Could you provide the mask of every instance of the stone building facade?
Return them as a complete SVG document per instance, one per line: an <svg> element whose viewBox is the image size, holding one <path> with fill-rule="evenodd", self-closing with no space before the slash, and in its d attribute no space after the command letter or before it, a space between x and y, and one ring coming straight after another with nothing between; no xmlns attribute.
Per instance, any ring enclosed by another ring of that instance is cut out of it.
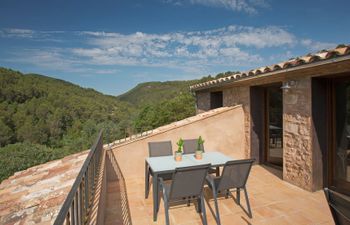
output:
<svg viewBox="0 0 350 225"><path fill-rule="evenodd" d="M281 87L289 84L288 89L282 89L283 115L283 166L279 169L283 169L283 180L309 191L315 191L327 186L330 179L328 175L332 169L328 167L328 145L321 140L326 139L326 122L329 118L324 117L324 120L318 120L318 115L328 108L320 107L326 100L327 88L320 92L316 87L320 80L324 80L325 88L334 77L350 77L350 47L346 46L342 53L331 57L324 54L323 60L316 61L306 61L299 63L289 61L239 74L192 86L191 90L196 93L197 105L197 114L211 109L211 92L222 91L222 106L229 106L242 105L244 112L245 146L244 155L248 158L256 158L258 163L264 163L266 143L271 140L265 140L266 132L266 105L264 94L264 89L270 85ZM328 51L333 52L341 47Z"/></svg>
<svg viewBox="0 0 350 225"><path fill-rule="evenodd" d="M284 144L283 149L284 153L283 174L284 180L297 185L298 186L308 190L314 190L322 187L317 187L313 188L312 173L313 175L312 165L313 161L312 160L313 156L312 150L312 138L311 115L311 78L307 77L308 78L303 78L296 81L296 87L283 93L283 125L284 123L283 136Z"/></svg>

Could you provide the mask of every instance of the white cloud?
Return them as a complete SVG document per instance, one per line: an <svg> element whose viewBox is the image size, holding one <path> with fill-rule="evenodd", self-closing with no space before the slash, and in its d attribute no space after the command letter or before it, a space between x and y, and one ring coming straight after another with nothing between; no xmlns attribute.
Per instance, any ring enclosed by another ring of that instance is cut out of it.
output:
<svg viewBox="0 0 350 225"><path fill-rule="evenodd" d="M309 50L314 51L319 51L325 49L329 49L334 48L338 45L337 44L329 42L324 42L314 41L310 39L303 39L300 41L301 45L302 45L308 48Z"/></svg>
<svg viewBox="0 0 350 225"><path fill-rule="evenodd" d="M0 37L12 38L16 37L21 38L33 38L36 32L34 30L24 29L17 29L14 28L10 29L4 29L0 31Z"/></svg>
<svg viewBox="0 0 350 225"><path fill-rule="evenodd" d="M121 66L136 67L154 67L179 70L186 73L204 74L214 68L229 67L234 69L243 68L254 68L278 61L284 55L293 55L293 48L302 46L314 50L319 50L335 44L319 42L309 39L299 39L294 35L281 27L271 26L263 27L230 26L221 28L201 31L181 32L173 32L160 34L137 32L129 34L89 31L62 32L58 31L39 31L15 29L0 30L0 39L4 33L8 35L17 35L13 37L29 38L38 34L43 35L49 35L51 39L58 37L67 40L75 40L66 45L50 45L36 49L20 49L12 60L14 62L21 62L48 69L79 73L112 74Z"/></svg>
<svg viewBox="0 0 350 225"><path fill-rule="evenodd" d="M22 39L26 39L34 41L59 42L65 42L63 41L65 40L60 37L57 36L60 35L64 35L66 31L39 31L27 29L10 28L8 29L4 29L0 30L0 38L11 38Z"/></svg>
<svg viewBox="0 0 350 225"><path fill-rule="evenodd" d="M249 14L254 14L258 12L258 8L264 8L269 7L269 5L267 1L263 0L164 0L165 3L175 4L173 5L181 6L189 3L195 5L202 5L210 7L216 7L225 8L234 11L240 11L245 12Z"/></svg>
<svg viewBox="0 0 350 225"><path fill-rule="evenodd" d="M296 42L296 38L292 34L281 28L277 27L268 27L260 28L236 26L230 26L228 27L205 31L183 32L177 32L161 34L150 34L139 32L126 35L118 33L92 32L82 32L79 34L88 36L88 47L71 49L71 52L77 57L82 57L91 64L100 65L119 65L150 66L185 67L191 67L201 65L209 66L217 64L235 64L244 65L256 63L261 61L261 57L256 54L252 54L242 48L255 48L259 49L263 48L285 46L293 46ZM215 59L220 57L220 61Z"/></svg>

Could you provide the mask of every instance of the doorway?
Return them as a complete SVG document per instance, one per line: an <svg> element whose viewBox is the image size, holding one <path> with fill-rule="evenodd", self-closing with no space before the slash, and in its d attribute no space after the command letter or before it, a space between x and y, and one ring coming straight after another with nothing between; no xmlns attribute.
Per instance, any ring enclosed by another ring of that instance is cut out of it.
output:
<svg viewBox="0 0 350 225"><path fill-rule="evenodd" d="M328 162L329 184L331 188L348 195L350 195L350 77L333 79L331 83L331 95L329 99L330 103L329 112L330 118L330 150L331 150L328 154Z"/></svg>
<svg viewBox="0 0 350 225"><path fill-rule="evenodd" d="M283 83L277 83L264 86L252 86L250 89L251 125L251 157L256 159L260 163L280 169L283 169L283 93L281 87Z"/></svg>
<svg viewBox="0 0 350 225"><path fill-rule="evenodd" d="M283 95L281 85L270 86L265 88L265 139L266 137L265 146L265 163L282 168L283 166Z"/></svg>

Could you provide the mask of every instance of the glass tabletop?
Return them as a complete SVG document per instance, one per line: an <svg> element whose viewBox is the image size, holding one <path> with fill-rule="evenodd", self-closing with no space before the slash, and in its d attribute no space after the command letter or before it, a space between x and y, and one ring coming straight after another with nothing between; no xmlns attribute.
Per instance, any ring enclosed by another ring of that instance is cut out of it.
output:
<svg viewBox="0 0 350 225"><path fill-rule="evenodd" d="M174 156L149 157L145 159L152 170L154 172L160 173L161 172L173 171L178 167L183 167L199 165L206 164L210 163L213 167L217 166L221 166L223 165L228 161L232 160L234 159L228 156L227 156L220 152L204 152L203 155L202 159L199 160L195 158L194 154L186 154L182 155L182 160L180 161L175 161Z"/></svg>

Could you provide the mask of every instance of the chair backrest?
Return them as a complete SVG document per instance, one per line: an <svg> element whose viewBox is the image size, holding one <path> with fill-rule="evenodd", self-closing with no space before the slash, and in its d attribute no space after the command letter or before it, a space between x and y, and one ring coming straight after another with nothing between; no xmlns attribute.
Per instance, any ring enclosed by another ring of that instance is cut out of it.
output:
<svg viewBox="0 0 350 225"><path fill-rule="evenodd" d="M341 225L350 224L350 197L325 188L324 190L334 221L336 225Z"/></svg>
<svg viewBox="0 0 350 225"><path fill-rule="evenodd" d="M209 170L210 164L203 165L186 167L176 168L172 178L172 183L170 188L169 199L172 200L181 199L184 197L194 196L198 196L202 194L203 189L205 181L205 178Z"/></svg>
<svg viewBox="0 0 350 225"><path fill-rule="evenodd" d="M220 190L224 190L232 188L241 188L245 186L253 163L256 159L244 159L242 160L234 160L226 162L219 182L217 188L218 192Z"/></svg>
<svg viewBox="0 0 350 225"><path fill-rule="evenodd" d="M160 142L150 142L148 143L149 151L149 157L153 157L164 156L172 155L173 154L171 141L164 141Z"/></svg>
<svg viewBox="0 0 350 225"><path fill-rule="evenodd" d="M198 139L185 139L184 141L183 150L183 154L191 154L195 153L196 149L197 151L198 143ZM204 145L202 144L201 143L200 147L203 152L204 150Z"/></svg>

